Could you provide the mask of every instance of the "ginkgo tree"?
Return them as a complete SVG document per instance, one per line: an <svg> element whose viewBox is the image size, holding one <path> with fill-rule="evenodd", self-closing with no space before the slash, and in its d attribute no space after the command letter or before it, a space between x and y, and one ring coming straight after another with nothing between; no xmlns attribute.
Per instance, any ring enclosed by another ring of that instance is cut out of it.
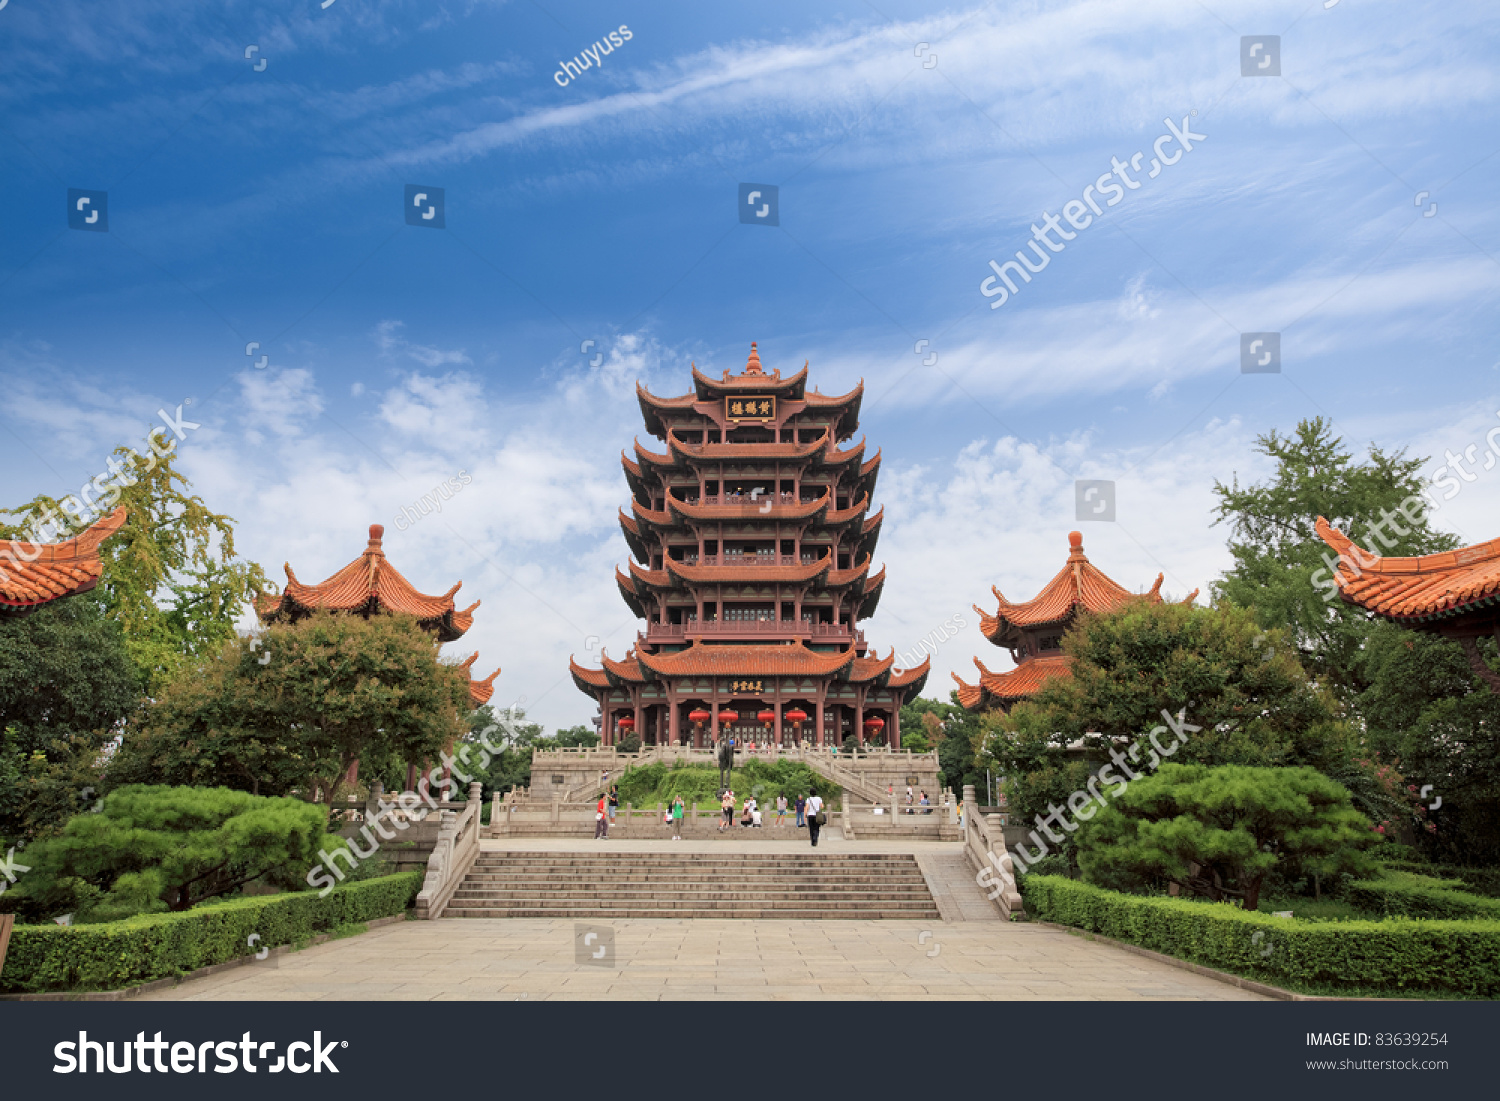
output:
<svg viewBox="0 0 1500 1101"><path fill-rule="evenodd" d="M236 556L233 517L209 509L179 468L179 452L175 439L164 442L151 439L141 453L127 446L117 447L108 460L111 473L104 495L88 510L74 497L54 498L45 494L5 512L10 522L0 524L0 538L65 539L111 508L124 507L129 515L123 527L100 547L103 570L100 585L109 616L121 624L127 650L152 690L195 657L210 653L235 635L235 623L256 593L275 590L260 566Z"/></svg>

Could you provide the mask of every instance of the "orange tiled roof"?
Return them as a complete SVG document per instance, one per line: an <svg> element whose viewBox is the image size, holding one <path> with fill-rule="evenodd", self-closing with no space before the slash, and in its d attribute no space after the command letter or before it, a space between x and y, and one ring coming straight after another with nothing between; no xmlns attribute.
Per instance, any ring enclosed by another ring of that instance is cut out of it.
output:
<svg viewBox="0 0 1500 1101"><path fill-rule="evenodd" d="M1137 597L1092 565L1083 550L1081 532L1069 533L1070 553L1066 564L1032 601L1016 604L1010 603L996 587L991 589L999 603L997 612L993 617L974 605L980 617L982 634L996 645L1014 646L1020 644L1015 628L1064 623L1074 615L1077 607L1098 614L1114 609L1127 600ZM1159 574L1150 590L1143 597L1152 603L1161 602L1160 590L1163 576ZM1191 603L1198 593L1195 589L1182 603Z"/></svg>
<svg viewBox="0 0 1500 1101"><path fill-rule="evenodd" d="M865 494L847 509L841 511L834 509L829 511L826 520L828 524L839 524L862 518L867 511L870 503L869 495Z"/></svg>
<svg viewBox="0 0 1500 1101"><path fill-rule="evenodd" d="M650 679L692 676L783 676L832 677L853 682L908 688L925 681L930 665L930 658L914 669L891 673L895 653L883 658L862 658L852 649L828 652L812 650L800 643L788 645L712 645L696 642L685 649L671 653L649 654L632 649L619 662L601 653L602 669L587 669L570 658L570 671L581 688L604 688L616 683L643 683Z"/></svg>
<svg viewBox="0 0 1500 1101"><path fill-rule="evenodd" d="M1033 695L1046 681L1055 677L1071 675L1067 657L1063 655L1049 655L1028 659L1009 671L998 673L988 670L976 656L974 661L980 672L979 685L968 685L956 673L951 674L958 686L957 692L961 705L970 710L978 709L988 700L1007 704Z"/></svg>
<svg viewBox="0 0 1500 1101"><path fill-rule="evenodd" d="M460 667L464 670L469 682L468 690L473 706L477 708L488 702L492 698L494 690L493 683L501 671L498 667L489 677L479 680L473 680L472 668L478 657L477 652L461 663Z"/></svg>
<svg viewBox="0 0 1500 1101"><path fill-rule="evenodd" d="M687 518L702 520L723 519L762 515L769 519L804 519L814 516L831 504L831 490L826 489L822 496L814 500L793 504L783 503L776 493L753 500L747 495L742 495L739 504L695 505L668 496L665 503L671 511ZM650 520L659 514L637 506L637 510Z"/></svg>
<svg viewBox="0 0 1500 1101"><path fill-rule="evenodd" d="M119 531L127 519L127 510L120 506L72 539L52 544L32 544L22 540L0 540L0 614L12 616L24 615L45 604L96 588L104 567L99 556L99 547L105 539Z"/></svg>
<svg viewBox="0 0 1500 1101"><path fill-rule="evenodd" d="M1316 520L1316 532L1339 556L1335 579L1344 600L1388 619L1413 625L1430 621L1451 619L1491 603L1500 595L1500 539L1439 553L1413 557L1381 557L1362 549L1320 516Z"/></svg>
<svg viewBox="0 0 1500 1101"><path fill-rule="evenodd" d="M701 396L729 390L756 390L778 392L800 388L805 381L808 370L806 363L799 372L783 380L779 368L768 374L763 370L759 357L756 342L752 343L745 370L737 375L726 369L720 379L712 379L701 373L694 364L691 369L696 393Z"/></svg>
<svg viewBox="0 0 1500 1101"><path fill-rule="evenodd" d="M913 668L892 673L888 682L888 687L914 687L913 695L919 694L930 672L931 658L929 654L920 665Z"/></svg>
<svg viewBox="0 0 1500 1101"><path fill-rule="evenodd" d="M442 642L451 642L462 636L472 624L479 602L458 611L453 598L463 582L457 583L440 597L419 593L387 560L382 550L383 526L376 523L369 528L369 541L362 555L321 583L312 586L299 582L288 563L284 566L288 581L281 595L265 595L254 604L261 621L268 623L297 618L318 609L367 615L380 611L413 615Z"/></svg>
<svg viewBox="0 0 1500 1101"><path fill-rule="evenodd" d="M809 457L821 453L831 445L830 435L825 428L824 434L809 443L719 443L689 444L678 439L674 433L668 432L667 442L671 451L688 459L703 461L723 461L739 459L793 459Z"/></svg>
<svg viewBox="0 0 1500 1101"><path fill-rule="evenodd" d="M774 566L742 563L733 563L708 566L691 566L671 560L664 562L667 571L688 583L811 582L830 569L830 559L826 556L809 564L779 565ZM653 577L660 571L652 571ZM636 572L632 563L632 573Z"/></svg>
<svg viewBox="0 0 1500 1101"><path fill-rule="evenodd" d="M706 675L731 676L820 676L835 675L850 669L857 662L854 650L826 652L813 651L804 645L710 645L696 642L686 649L668 654L635 654L638 663L655 674L665 676Z"/></svg>
<svg viewBox="0 0 1500 1101"><path fill-rule="evenodd" d="M863 393L863 380L857 386L845 395L823 395L815 391L806 394L804 400L809 407L827 408L841 406L859 402Z"/></svg>
<svg viewBox="0 0 1500 1101"><path fill-rule="evenodd" d="M840 465L851 462L858 463L866 447L866 439L862 440L849 449L841 450L836 443L830 440L826 447L823 462L828 465Z"/></svg>

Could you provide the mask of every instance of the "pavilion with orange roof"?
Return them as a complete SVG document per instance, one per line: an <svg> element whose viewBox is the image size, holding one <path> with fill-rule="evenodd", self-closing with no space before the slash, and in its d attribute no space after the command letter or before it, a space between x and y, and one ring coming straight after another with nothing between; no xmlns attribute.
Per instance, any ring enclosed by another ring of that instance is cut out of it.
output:
<svg viewBox="0 0 1500 1101"><path fill-rule="evenodd" d="M1489 666L1476 643L1480 637L1491 636L1500 644L1500 539L1454 550L1413 557L1383 557L1362 549L1320 515L1315 524L1316 533L1339 555L1334 580L1344 601L1389 621L1414 630L1435 634L1460 642L1471 669L1495 692L1500 694L1500 672Z"/></svg>
<svg viewBox="0 0 1500 1101"><path fill-rule="evenodd" d="M997 588L991 587L999 606L993 617L975 605L982 633L992 644L1008 648L1017 668L999 673L989 670L977 657L973 659L980 673L979 683L972 686L953 674L960 704L971 711L998 708L1008 711L1014 704L1035 694L1048 679L1070 675L1068 661L1061 648L1063 636L1081 610L1098 615L1112 610L1133 599L1161 603L1162 573L1146 594L1130 593L1093 565L1084 553L1081 532L1069 533L1070 552L1064 568L1031 601L1015 604L1009 602ZM1196 589L1181 603L1190 604L1198 596Z"/></svg>
<svg viewBox="0 0 1500 1101"><path fill-rule="evenodd" d="M615 578L625 603L647 626L621 661L602 654L599 669L569 663L576 687L599 700L606 746L633 732L647 744L703 743L728 736L781 743L796 738L820 745L872 739L900 746L899 707L921 691L930 665L895 670L895 650L885 659L872 654L857 623L875 612L886 574L871 565L883 513L868 514L881 457L866 457L864 443L840 448L856 432L863 385L840 397L807 389L808 365L788 376L765 370L753 342L745 368L713 379L692 366L692 393L661 399L636 384L645 429L665 444L664 454L637 444L621 459L632 500L618 519L634 559Z"/></svg>
<svg viewBox="0 0 1500 1101"><path fill-rule="evenodd" d="M0 540L0 617L12 618L26 615L49 603L94 589L102 578L103 566L99 551L102 543L122 528L129 514L120 506L72 539L52 544L30 543L24 540Z"/></svg>
<svg viewBox="0 0 1500 1101"><path fill-rule="evenodd" d="M363 554L325 580L312 586L299 581L288 563L284 567L288 581L281 594L266 594L254 601L257 614L263 624L298 621L320 609L367 618L381 612L411 615L442 644L460 639L473 623L473 611L479 607L479 601L459 611L453 599L462 584L461 580L440 597L420 593L383 555L383 525L375 524L369 527L369 541ZM481 681L471 679L476 653L460 664L470 678L469 695L476 709L493 696L493 683L500 669Z"/></svg>

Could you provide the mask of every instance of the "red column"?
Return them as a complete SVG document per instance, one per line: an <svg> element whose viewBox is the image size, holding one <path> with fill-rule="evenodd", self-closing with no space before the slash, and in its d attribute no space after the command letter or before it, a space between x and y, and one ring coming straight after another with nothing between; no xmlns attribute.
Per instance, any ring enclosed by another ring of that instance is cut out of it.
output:
<svg viewBox="0 0 1500 1101"><path fill-rule="evenodd" d="M856 705L854 714L855 736L857 742L860 748L864 748L865 743L863 721L864 723L864 699L860 696Z"/></svg>

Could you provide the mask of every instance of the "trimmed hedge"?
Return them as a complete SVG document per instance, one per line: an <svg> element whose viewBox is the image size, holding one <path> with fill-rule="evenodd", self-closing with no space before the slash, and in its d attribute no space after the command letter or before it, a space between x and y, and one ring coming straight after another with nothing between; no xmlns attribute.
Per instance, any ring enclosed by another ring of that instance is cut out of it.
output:
<svg viewBox="0 0 1500 1101"><path fill-rule="evenodd" d="M67 927L55 925L15 925L0 980L0 991L19 992L70 990L110 990L179 975L258 952L262 948L290 944L345 925L403 913L412 903L422 884L422 872L411 872L340 885L321 900L315 891L235 899L178 913L144 915L115 922ZM247 940L252 934L260 935L253 948Z"/></svg>
<svg viewBox="0 0 1500 1101"><path fill-rule="evenodd" d="M1466 890L1492 898L1500 898L1500 868L1478 868L1453 865L1428 865L1412 862L1389 860L1380 861L1389 870L1407 872L1444 879L1456 879L1462 881Z"/></svg>
<svg viewBox="0 0 1500 1101"><path fill-rule="evenodd" d="M1403 871L1389 871L1379 879L1353 882L1346 887L1346 898L1354 905L1362 909L1391 916L1460 920L1478 919L1500 920L1500 900L1482 897L1465 892L1463 882L1456 879L1439 879Z"/></svg>
<svg viewBox="0 0 1500 1101"><path fill-rule="evenodd" d="M1027 912L1037 919L1072 926L1189 961L1274 982L1281 980L1338 987L1348 991L1406 989L1493 997L1500 993L1500 921L1421 921L1397 919L1382 921L1316 922L1277 918L1227 905L1185 899L1126 895L1055 876L1025 875L1020 881Z"/></svg>

